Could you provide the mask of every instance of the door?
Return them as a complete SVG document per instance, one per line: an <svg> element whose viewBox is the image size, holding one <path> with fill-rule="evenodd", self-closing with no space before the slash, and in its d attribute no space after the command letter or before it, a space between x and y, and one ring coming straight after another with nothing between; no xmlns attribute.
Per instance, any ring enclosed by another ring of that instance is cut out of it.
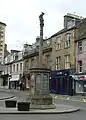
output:
<svg viewBox="0 0 86 120"><path fill-rule="evenodd" d="M67 77L63 77L63 94L67 94Z"/></svg>
<svg viewBox="0 0 86 120"><path fill-rule="evenodd" d="M84 92L86 92L86 81L84 81Z"/></svg>
<svg viewBox="0 0 86 120"><path fill-rule="evenodd" d="M56 79L54 79L53 82L53 88L55 94L56 92Z"/></svg>
<svg viewBox="0 0 86 120"><path fill-rule="evenodd" d="M61 79L59 77L57 80L58 85L57 83L58 94L62 93L61 92L61 84L60 86L61 82Z"/></svg>
<svg viewBox="0 0 86 120"><path fill-rule="evenodd" d="M64 77L62 75L60 78L60 94L64 94L64 85L63 80L64 82Z"/></svg>

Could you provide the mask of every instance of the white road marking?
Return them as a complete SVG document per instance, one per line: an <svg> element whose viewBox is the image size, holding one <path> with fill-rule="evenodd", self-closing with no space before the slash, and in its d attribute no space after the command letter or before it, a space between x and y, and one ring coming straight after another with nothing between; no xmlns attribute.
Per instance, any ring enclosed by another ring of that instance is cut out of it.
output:
<svg viewBox="0 0 86 120"><path fill-rule="evenodd" d="M81 99L73 99L69 97L66 97L62 96L64 97L60 96L55 96L54 98L56 99L67 100L79 102L86 102L86 99L81 98L83 99L79 100Z"/></svg>
<svg viewBox="0 0 86 120"><path fill-rule="evenodd" d="M57 96L53 97L56 98L57 98Z"/></svg>
<svg viewBox="0 0 86 120"><path fill-rule="evenodd" d="M71 99L69 98L68 96L67 100Z"/></svg>
<svg viewBox="0 0 86 120"><path fill-rule="evenodd" d="M86 102L86 99L83 99L84 102Z"/></svg>

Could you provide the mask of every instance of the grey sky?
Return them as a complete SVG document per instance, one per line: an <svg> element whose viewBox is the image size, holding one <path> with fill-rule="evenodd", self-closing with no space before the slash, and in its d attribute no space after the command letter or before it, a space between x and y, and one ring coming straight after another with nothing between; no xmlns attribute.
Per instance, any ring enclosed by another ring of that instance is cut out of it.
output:
<svg viewBox="0 0 86 120"><path fill-rule="evenodd" d="M27 42L30 44L34 43L37 35L38 37L39 35L39 15L42 11L45 12L44 21L45 19L44 33L44 37L48 37L55 33L59 30L63 28L63 16L67 13L72 13L76 12L76 14L77 14L84 17L86 16L86 0L78 1L80 0L0 0L0 21L4 22L7 24L6 31L6 42L8 45L8 49L20 49L20 46L24 45L22 44Z"/></svg>

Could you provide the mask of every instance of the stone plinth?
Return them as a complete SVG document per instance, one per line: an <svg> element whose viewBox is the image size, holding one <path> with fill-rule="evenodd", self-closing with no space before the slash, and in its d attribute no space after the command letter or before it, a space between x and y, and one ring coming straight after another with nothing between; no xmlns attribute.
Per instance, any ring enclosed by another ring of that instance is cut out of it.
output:
<svg viewBox="0 0 86 120"><path fill-rule="evenodd" d="M53 100L51 95L49 93L49 78L50 70L49 69L41 68L34 68L30 69L30 74L31 78L30 83L30 89L31 103L31 108L38 109L46 109L55 108L55 105L53 104Z"/></svg>
<svg viewBox="0 0 86 120"><path fill-rule="evenodd" d="M31 101L32 104L43 105L48 105L52 104L52 97L48 95L44 96L34 96Z"/></svg>

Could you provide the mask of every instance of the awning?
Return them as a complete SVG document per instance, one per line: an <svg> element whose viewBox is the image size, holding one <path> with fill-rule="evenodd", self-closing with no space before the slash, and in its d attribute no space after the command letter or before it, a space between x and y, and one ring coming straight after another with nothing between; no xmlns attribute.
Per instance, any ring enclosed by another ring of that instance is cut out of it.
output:
<svg viewBox="0 0 86 120"><path fill-rule="evenodd" d="M19 79L15 78L17 79L11 78L10 81L19 81Z"/></svg>
<svg viewBox="0 0 86 120"><path fill-rule="evenodd" d="M12 78L8 81L19 81L19 75L12 75Z"/></svg>

